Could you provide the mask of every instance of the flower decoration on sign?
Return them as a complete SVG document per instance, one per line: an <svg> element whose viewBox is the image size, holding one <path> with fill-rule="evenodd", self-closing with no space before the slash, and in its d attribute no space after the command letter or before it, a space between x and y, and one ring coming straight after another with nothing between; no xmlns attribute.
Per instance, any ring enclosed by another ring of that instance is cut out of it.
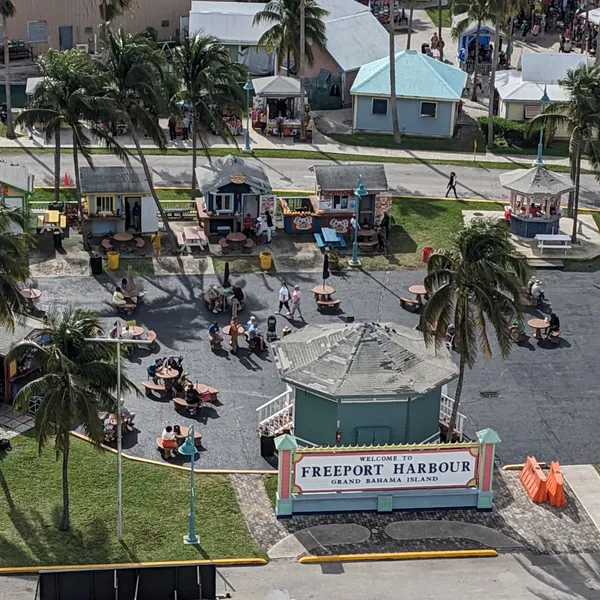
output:
<svg viewBox="0 0 600 600"><path fill-rule="evenodd" d="M4 197L8 196L9 192L8 188L6 185L2 185L1 190L2 196Z"/></svg>
<svg viewBox="0 0 600 600"><path fill-rule="evenodd" d="M329 226L335 230L340 233L346 233L349 228L349 219L342 219L332 218L329 222Z"/></svg>
<svg viewBox="0 0 600 600"><path fill-rule="evenodd" d="M305 216L296 216L293 220L293 224L294 230L305 231L312 229L313 225L313 217L309 215Z"/></svg>

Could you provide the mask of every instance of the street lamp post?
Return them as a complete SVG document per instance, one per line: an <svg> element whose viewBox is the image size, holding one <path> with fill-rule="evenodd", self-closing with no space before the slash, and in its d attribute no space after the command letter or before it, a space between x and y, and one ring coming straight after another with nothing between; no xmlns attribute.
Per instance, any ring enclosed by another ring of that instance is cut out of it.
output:
<svg viewBox="0 0 600 600"><path fill-rule="evenodd" d="M544 134L544 127L540 127L540 134L537 155L536 159L533 164L535 166L541 166L544 164L542 156L543 152ZM541 99L541 112L543 112L544 108L550 101L550 100L547 94L547 87L545 86L543 95Z"/></svg>
<svg viewBox="0 0 600 600"><path fill-rule="evenodd" d="M250 116L251 112L250 101L250 92L254 89L250 77L250 73L248 73L247 81L243 87L246 92L246 110L247 108L246 123L245 145L243 151L247 153L251 153L252 149L250 143Z"/></svg>
<svg viewBox="0 0 600 600"><path fill-rule="evenodd" d="M153 344L153 341L115 338L85 338L85 341L91 342L102 343L116 344L117 350L117 405L116 409L117 427L117 522L117 535L119 543L123 543L123 514L122 491L122 409L121 386L121 344L124 343L132 345L149 346Z"/></svg>
<svg viewBox="0 0 600 600"><path fill-rule="evenodd" d="M357 202L354 220L354 234L352 254L352 258L348 264L352 267L359 267L361 263L358 258L358 235L360 212L360 206L361 198L367 195L367 192L363 185L362 175L359 175L358 181L358 185L354 193L357 198Z"/></svg>
<svg viewBox="0 0 600 600"><path fill-rule="evenodd" d="M186 456L190 456L191 461L190 472L190 508L188 524L188 535L184 537L184 543L189 544L199 544L199 539L196 534L195 527L195 505L194 468L195 455L197 451L194 442L194 425L190 426L188 435L185 441L179 449L179 453Z"/></svg>

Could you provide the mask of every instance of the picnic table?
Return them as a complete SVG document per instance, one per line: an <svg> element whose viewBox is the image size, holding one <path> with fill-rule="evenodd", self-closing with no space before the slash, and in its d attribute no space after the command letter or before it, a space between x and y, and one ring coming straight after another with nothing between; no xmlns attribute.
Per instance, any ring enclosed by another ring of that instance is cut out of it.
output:
<svg viewBox="0 0 600 600"><path fill-rule="evenodd" d="M38 215L38 224L37 226L41 233L59 231L62 235L66 226L66 216L60 214L59 210L48 210L42 215Z"/></svg>
<svg viewBox="0 0 600 600"><path fill-rule="evenodd" d="M162 367L156 370L156 378L159 379L166 380L164 381L175 379L179 377L179 372L174 369Z"/></svg>
<svg viewBox="0 0 600 600"><path fill-rule="evenodd" d="M541 254L543 254L544 249L564 249L566 254L572 247L572 243L571 236L564 234L536 234L535 239L537 242L537 247L540 248Z"/></svg>
<svg viewBox="0 0 600 600"><path fill-rule="evenodd" d="M359 230L358 231L358 235L359 241L362 237L369 241L375 236L376 236L376 231L373 229L361 229Z"/></svg>
<svg viewBox="0 0 600 600"><path fill-rule="evenodd" d="M337 245L339 242L336 229L330 228L326 228L321 229L322 236L326 244Z"/></svg>
<svg viewBox="0 0 600 600"><path fill-rule="evenodd" d="M113 240L119 243L126 243L131 242L134 238L133 234L132 234L128 232L124 232L122 233L117 233L113 236Z"/></svg>
<svg viewBox="0 0 600 600"><path fill-rule="evenodd" d="M417 302L422 303L422 296L427 296L428 290L422 285L417 284L409 287L408 289L410 293L414 294Z"/></svg>
<svg viewBox="0 0 600 600"><path fill-rule="evenodd" d="M542 339L542 335L541 330L549 327L549 322L544 319L537 318L533 318L528 321L528 325L534 329L535 329L534 337L539 340Z"/></svg>
<svg viewBox="0 0 600 600"><path fill-rule="evenodd" d="M240 232L230 233L225 237L230 247L234 251L242 251L244 247L246 241L246 237L243 233Z"/></svg>
<svg viewBox="0 0 600 600"><path fill-rule="evenodd" d="M176 440L178 445L182 445L189 434L189 428L186 426L180 426L180 434L175 434ZM194 445L197 447L201 446L202 436L196 429L194 432Z"/></svg>
<svg viewBox="0 0 600 600"><path fill-rule="evenodd" d="M327 227L321 229L321 233L314 233L313 235L318 246L321 250L331 247L337 247L344 248L346 247L346 243L341 233L332 228L325 228Z"/></svg>
<svg viewBox="0 0 600 600"><path fill-rule="evenodd" d="M325 285L317 285L312 290L317 306L317 310L320 311L325 308L329 308L337 310L340 310L341 304L341 300L333 299L332 296L336 291L333 287Z"/></svg>
<svg viewBox="0 0 600 600"><path fill-rule="evenodd" d="M39 300L41 296L41 291L37 289L33 288L27 288L20 291L21 295L27 302L27 306L29 310L33 310L35 301Z"/></svg>
<svg viewBox="0 0 600 600"><path fill-rule="evenodd" d="M128 336L132 339L136 339L144 335L145 331L143 327L137 326L129 326L123 328L121 335L124 340L128 338L124 336Z"/></svg>

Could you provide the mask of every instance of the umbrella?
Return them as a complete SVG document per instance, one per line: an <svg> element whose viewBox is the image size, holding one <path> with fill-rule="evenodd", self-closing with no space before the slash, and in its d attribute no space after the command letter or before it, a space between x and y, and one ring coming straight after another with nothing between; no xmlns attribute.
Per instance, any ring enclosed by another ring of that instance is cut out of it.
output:
<svg viewBox="0 0 600 600"><path fill-rule="evenodd" d="M323 285L325 284L325 280L329 278L330 277L329 266L329 262L327 252L324 256L323 265L323 274L322 272Z"/></svg>
<svg viewBox="0 0 600 600"><path fill-rule="evenodd" d="M226 262L225 265L224 270L223 287L225 288L229 288L231 287L231 283L229 280L230 275L230 271L229 262Z"/></svg>

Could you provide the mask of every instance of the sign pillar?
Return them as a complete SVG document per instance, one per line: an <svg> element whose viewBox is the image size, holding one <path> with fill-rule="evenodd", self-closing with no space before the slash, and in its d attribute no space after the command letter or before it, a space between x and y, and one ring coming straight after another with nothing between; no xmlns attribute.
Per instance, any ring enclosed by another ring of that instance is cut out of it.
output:
<svg viewBox="0 0 600 600"><path fill-rule="evenodd" d="M291 492L294 451L298 449L298 444L294 436L288 434L284 434L275 439L275 446L278 452L278 484L276 496L276 516L292 516L292 503Z"/></svg>
<svg viewBox="0 0 600 600"><path fill-rule="evenodd" d="M480 457L478 479L478 497L477 508L480 510L491 510L493 501L493 479L495 448L496 444L501 442L500 438L494 430L487 428L476 433L480 446Z"/></svg>

